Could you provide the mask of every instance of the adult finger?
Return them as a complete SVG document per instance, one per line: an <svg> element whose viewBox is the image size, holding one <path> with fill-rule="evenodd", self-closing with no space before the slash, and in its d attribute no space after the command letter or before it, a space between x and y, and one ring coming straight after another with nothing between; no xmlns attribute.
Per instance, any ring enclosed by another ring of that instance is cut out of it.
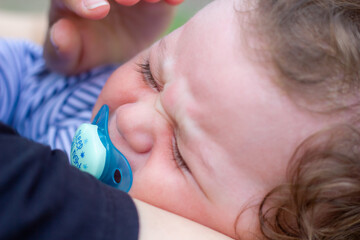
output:
<svg viewBox="0 0 360 240"><path fill-rule="evenodd" d="M95 20L101 19L105 17L109 13L110 9L110 5L108 1L109 0L56 0L59 4L63 4L67 9L73 12L77 15L84 18Z"/></svg>
<svg viewBox="0 0 360 240"><path fill-rule="evenodd" d="M144 0L147 2L152 3L156 3L162 0Z"/></svg>
<svg viewBox="0 0 360 240"><path fill-rule="evenodd" d="M55 23L48 32L44 47L44 57L48 66L55 71L70 74L74 72L77 67L82 49L82 44L81 37L77 28L70 20L66 19L61 19Z"/></svg>
<svg viewBox="0 0 360 240"><path fill-rule="evenodd" d="M180 4L185 0L166 0L164 1L172 5L176 5Z"/></svg>
<svg viewBox="0 0 360 240"><path fill-rule="evenodd" d="M139 2L141 1L139 0L114 0L118 3L126 6L132 6L138 3ZM166 2L172 5L176 5L181 3L185 0L163 0ZM160 0L142 0L150 3L156 3L162 1Z"/></svg>
<svg viewBox="0 0 360 240"><path fill-rule="evenodd" d="M128 6L132 6L138 3L139 2L141 1L139 0L115 0L117 3L123 5Z"/></svg>

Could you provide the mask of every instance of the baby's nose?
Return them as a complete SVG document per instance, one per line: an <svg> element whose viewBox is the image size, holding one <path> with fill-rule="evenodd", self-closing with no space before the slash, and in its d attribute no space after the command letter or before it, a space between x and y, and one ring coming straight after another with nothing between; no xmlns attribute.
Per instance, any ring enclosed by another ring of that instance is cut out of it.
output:
<svg viewBox="0 0 360 240"><path fill-rule="evenodd" d="M134 152L140 153L144 153L148 152L152 149L154 141L153 134L153 125L154 111L151 110L147 104L135 103L130 103L121 106L115 111L116 117L116 126L118 131Z"/></svg>

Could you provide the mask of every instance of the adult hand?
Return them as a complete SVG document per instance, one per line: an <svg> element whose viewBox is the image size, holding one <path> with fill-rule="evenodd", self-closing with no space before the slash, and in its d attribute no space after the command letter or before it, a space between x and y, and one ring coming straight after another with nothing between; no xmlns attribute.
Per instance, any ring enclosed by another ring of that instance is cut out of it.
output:
<svg viewBox="0 0 360 240"><path fill-rule="evenodd" d="M44 46L44 57L49 67L53 70L66 74L73 74L78 73L99 65L123 61L131 57L141 50L148 46L159 37L161 33L165 30L173 16L173 5L180 4L184 0L74 0L52 0L49 15L49 27Z"/></svg>

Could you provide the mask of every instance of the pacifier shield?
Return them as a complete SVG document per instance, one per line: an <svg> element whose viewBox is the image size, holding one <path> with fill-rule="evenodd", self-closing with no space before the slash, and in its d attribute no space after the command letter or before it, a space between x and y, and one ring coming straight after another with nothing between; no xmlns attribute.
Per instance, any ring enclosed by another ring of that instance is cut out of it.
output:
<svg viewBox="0 0 360 240"><path fill-rule="evenodd" d="M71 164L81 170L89 173L101 181L109 185L117 188L123 191L127 192L130 190L132 183L132 172L129 163L123 154L113 145L108 133L108 125L109 109L107 105L104 105L96 115L92 124L82 124L76 132L72 144L70 158Z"/></svg>
<svg viewBox="0 0 360 240"><path fill-rule="evenodd" d="M104 170L106 159L106 150L99 138L97 131L98 131L98 126L90 124L82 124L77 130L72 144L71 153L71 164L81 170L89 173L94 176L98 179L100 178Z"/></svg>

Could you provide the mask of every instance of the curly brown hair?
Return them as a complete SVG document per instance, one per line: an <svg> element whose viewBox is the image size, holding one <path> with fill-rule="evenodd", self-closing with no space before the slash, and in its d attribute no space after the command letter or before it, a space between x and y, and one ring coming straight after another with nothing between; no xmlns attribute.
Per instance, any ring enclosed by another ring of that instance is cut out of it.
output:
<svg viewBox="0 0 360 240"><path fill-rule="evenodd" d="M356 130L348 126L339 126L330 130L318 133L308 139L297 149L289 169L289 183L277 187L266 196L260 206L259 216L262 233L269 239L285 240L302 239L360 239L360 153L359 149L360 135Z"/></svg>
<svg viewBox="0 0 360 240"><path fill-rule="evenodd" d="M275 188L265 196L259 208L260 229L266 239L282 240L305 239L332 239L360 239L360 117L359 99L360 95L360 0L259 0L257 28L261 30L269 50L272 63L277 71L279 79L275 81L300 105L312 111L320 111L326 114L333 114L341 111L347 115L339 125L310 137L297 149L288 167L288 182Z"/></svg>

